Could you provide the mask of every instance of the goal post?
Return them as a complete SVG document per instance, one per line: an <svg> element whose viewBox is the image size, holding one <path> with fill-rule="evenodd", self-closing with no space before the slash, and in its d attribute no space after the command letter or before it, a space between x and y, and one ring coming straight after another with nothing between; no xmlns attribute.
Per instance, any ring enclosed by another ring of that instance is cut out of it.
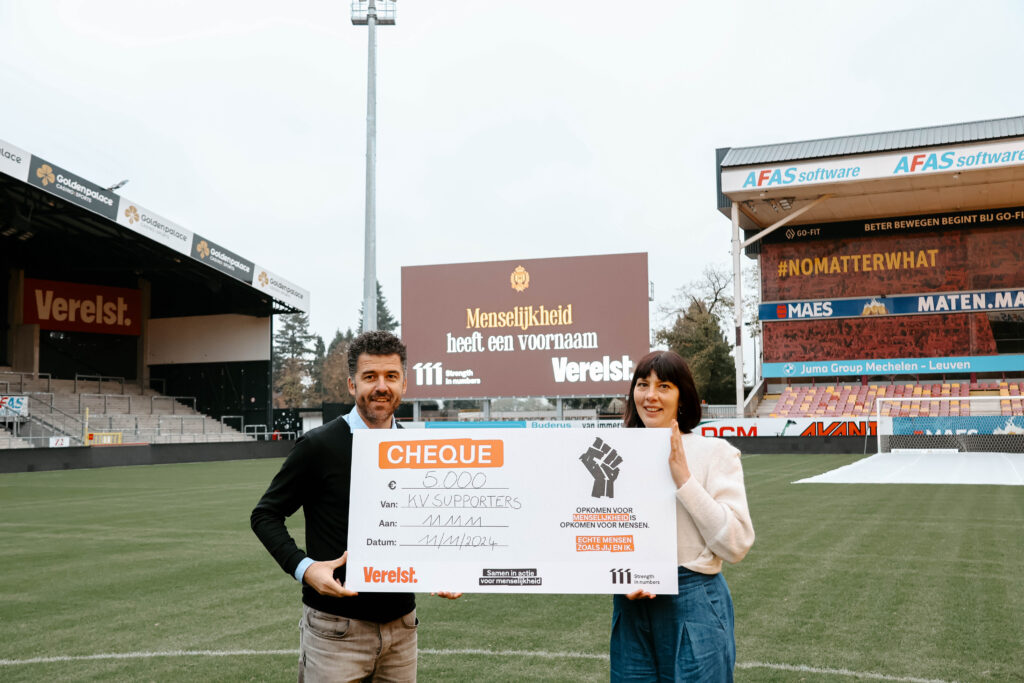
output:
<svg viewBox="0 0 1024 683"><path fill-rule="evenodd" d="M876 402L876 429L879 453L898 452L903 450L920 451L999 453L1024 453L1024 398L1017 396L988 396L962 397L924 397L878 398Z"/></svg>

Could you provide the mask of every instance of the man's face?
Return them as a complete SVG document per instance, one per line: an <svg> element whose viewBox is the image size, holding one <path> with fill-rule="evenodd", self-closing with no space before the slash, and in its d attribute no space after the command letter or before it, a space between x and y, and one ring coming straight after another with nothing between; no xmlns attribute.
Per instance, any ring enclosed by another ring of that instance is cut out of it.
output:
<svg viewBox="0 0 1024 683"><path fill-rule="evenodd" d="M348 378L349 393L355 397L356 407L367 426L371 428L390 428L393 414L400 403L406 387L406 381L399 354L373 355L363 353L358 357L355 376Z"/></svg>

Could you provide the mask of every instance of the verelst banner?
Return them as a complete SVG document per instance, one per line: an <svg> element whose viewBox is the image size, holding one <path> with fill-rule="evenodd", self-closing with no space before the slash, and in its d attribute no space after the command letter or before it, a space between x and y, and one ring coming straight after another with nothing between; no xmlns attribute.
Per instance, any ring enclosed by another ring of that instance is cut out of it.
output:
<svg viewBox="0 0 1024 683"><path fill-rule="evenodd" d="M142 315L141 292L135 289L33 279L26 278L24 282L24 323L29 324L39 324L40 329L140 336Z"/></svg>
<svg viewBox="0 0 1024 683"><path fill-rule="evenodd" d="M479 398L511 396L606 396L626 393L636 361L649 351L647 253L623 254L407 267L402 268L402 336L408 348L408 386L407 399Z"/></svg>

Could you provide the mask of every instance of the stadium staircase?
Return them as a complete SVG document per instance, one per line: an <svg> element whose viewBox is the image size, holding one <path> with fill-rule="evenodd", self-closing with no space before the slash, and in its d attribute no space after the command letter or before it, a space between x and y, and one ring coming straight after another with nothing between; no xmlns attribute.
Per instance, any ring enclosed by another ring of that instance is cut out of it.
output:
<svg viewBox="0 0 1024 683"><path fill-rule="evenodd" d="M28 441L15 436L12 433L2 426L0 426L0 450L9 449L31 448L32 444Z"/></svg>
<svg viewBox="0 0 1024 683"><path fill-rule="evenodd" d="M67 436L71 445L106 445L136 443L195 443L247 441L252 439L222 422L196 411L194 397L165 396L151 389L144 389L118 378L81 378L74 380L51 379L45 376L22 375L18 373L0 373L0 388L6 386L8 393L28 395L30 417L19 425L20 441L32 445L48 445L50 436ZM0 435L0 448L23 447L18 445L6 445L5 437L16 439L6 431Z"/></svg>
<svg viewBox="0 0 1024 683"><path fill-rule="evenodd" d="M881 398L918 398L949 397L949 402L911 401L889 407L887 414L907 416L959 416L970 415L969 403L956 400L961 397L987 396L1000 397L1000 412L1004 415L1020 414L1024 406L1024 380L985 381L972 383L966 380L961 382L890 384L863 384L789 385L779 394L765 396L759 409L759 415L771 417L849 417L872 416L876 414L875 400Z"/></svg>

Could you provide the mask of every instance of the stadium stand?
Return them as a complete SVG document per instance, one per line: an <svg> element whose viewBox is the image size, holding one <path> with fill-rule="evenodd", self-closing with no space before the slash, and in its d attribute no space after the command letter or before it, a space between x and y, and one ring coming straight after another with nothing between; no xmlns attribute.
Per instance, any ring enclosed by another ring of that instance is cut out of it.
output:
<svg viewBox="0 0 1024 683"><path fill-rule="evenodd" d="M166 396L150 389L140 391L138 386L117 378L85 381L37 377L21 378L25 395L30 396L31 436L19 439L6 432L0 436L0 448L16 448L46 444L33 442L55 436L68 436L82 440L84 434L91 433L93 445L136 443L193 443L247 441L249 437L223 422L195 411L193 397Z"/></svg>
<svg viewBox="0 0 1024 683"><path fill-rule="evenodd" d="M969 404L956 401L956 397L1000 396L1001 415L1019 414L1024 404L1024 380L1012 380L971 382L964 380L936 383L848 384L799 385L786 386L773 406L768 395L764 404L769 417L847 417L875 415L877 398L919 398L950 397L949 403L920 402L903 402L898 409L900 415L918 415L959 416L970 415ZM893 406L886 414L895 417L897 408Z"/></svg>
<svg viewBox="0 0 1024 683"><path fill-rule="evenodd" d="M4 427L0 425L0 450L9 449L31 448L32 444L26 440L16 437Z"/></svg>

